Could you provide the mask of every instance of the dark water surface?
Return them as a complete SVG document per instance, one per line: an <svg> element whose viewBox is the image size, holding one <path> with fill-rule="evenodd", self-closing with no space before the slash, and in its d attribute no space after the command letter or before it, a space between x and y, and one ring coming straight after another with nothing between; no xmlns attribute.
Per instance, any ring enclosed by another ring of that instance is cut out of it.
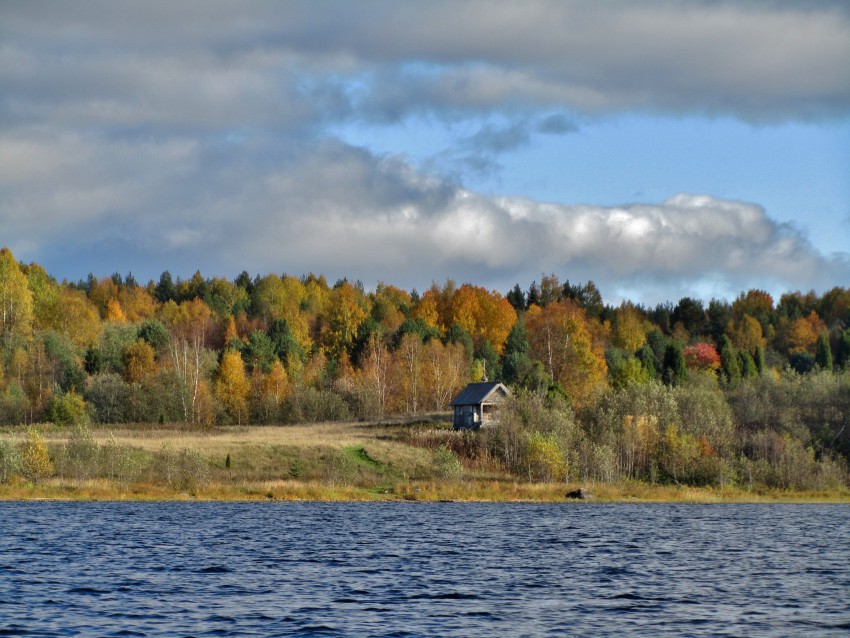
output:
<svg viewBox="0 0 850 638"><path fill-rule="evenodd" d="M0 503L0 635L67 636L622 636L850 636L850 505L454 504Z"/></svg>

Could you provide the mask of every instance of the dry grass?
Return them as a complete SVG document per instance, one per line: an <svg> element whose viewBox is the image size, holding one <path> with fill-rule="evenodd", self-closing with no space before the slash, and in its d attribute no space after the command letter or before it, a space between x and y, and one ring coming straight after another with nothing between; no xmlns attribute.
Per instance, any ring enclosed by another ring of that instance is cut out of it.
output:
<svg viewBox="0 0 850 638"><path fill-rule="evenodd" d="M590 501L573 501L565 496L576 485L527 483L506 480L498 481L463 480L443 482L434 480L402 481L388 487L366 487L347 484L333 484L323 481L276 480L258 481L215 481L199 489L191 491L176 491L160 484L140 483L124 487L101 479L78 482L63 481L53 478L35 485L21 482L10 485L0 485L0 500L178 501L183 500L222 501L329 501L361 502L399 500L429 502L446 501L459 502L622 503L626 502L645 503L850 503L850 493L764 491L756 492L734 489L693 488L627 484L603 484L582 486L592 494Z"/></svg>
<svg viewBox="0 0 850 638"><path fill-rule="evenodd" d="M103 445L111 441L137 451L142 457L153 459L164 450L178 451L186 448L197 452L209 463L209 477L196 488L169 488L148 471L129 484L117 484L104 479L71 480L54 477L34 485L23 481L0 485L0 500L62 499L77 500L265 500L358 501L382 500L532 502L565 502L576 484L522 482L487 463L469 464L457 478L444 478L435 464L435 450L411 444L410 424L395 422L377 423L323 423L276 426L221 427L210 430L188 430L175 426L96 427L90 430L96 442ZM583 484L597 502L683 502L706 503L735 502L850 502L850 492L788 492L775 490L749 491L739 488L702 488L639 483ZM54 450L68 441L72 431L48 425L39 428ZM7 440L20 441L27 434L24 428L5 428L0 435ZM232 467L224 466L229 455Z"/></svg>

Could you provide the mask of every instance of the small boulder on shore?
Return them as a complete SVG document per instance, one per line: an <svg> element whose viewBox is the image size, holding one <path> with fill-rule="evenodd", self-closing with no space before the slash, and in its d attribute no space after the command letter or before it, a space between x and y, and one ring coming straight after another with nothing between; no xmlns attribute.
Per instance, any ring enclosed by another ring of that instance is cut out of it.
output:
<svg viewBox="0 0 850 638"><path fill-rule="evenodd" d="M578 488L578 489L571 491L566 494L566 497L570 499L583 500L588 500L592 498L592 496L590 492L583 488Z"/></svg>

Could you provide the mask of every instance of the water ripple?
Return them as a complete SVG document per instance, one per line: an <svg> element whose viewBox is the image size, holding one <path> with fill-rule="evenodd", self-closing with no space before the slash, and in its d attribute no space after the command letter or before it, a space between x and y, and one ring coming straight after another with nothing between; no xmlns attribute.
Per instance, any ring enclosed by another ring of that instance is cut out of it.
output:
<svg viewBox="0 0 850 638"><path fill-rule="evenodd" d="M839 505L634 505L426 504L182 503L156 504L50 503L0 503L0 636L59 636L82 635L147 636L533 636L554 635L635 636L844 636L850 628L846 594L850 586L850 507Z"/></svg>

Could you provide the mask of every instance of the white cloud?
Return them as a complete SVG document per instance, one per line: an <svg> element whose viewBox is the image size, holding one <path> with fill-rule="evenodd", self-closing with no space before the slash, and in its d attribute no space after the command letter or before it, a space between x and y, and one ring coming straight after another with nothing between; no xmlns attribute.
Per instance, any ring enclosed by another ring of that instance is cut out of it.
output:
<svg viewBox="0 0 850 638"><path fill-rule="evenodd" d="M411 167L402 157L378 157L327 138L329 123L402 120L413 114L480 124L448 151L460 161L491 171L497 154L527 145L538 135L573 133L572 113L601 114L635 111L726 115L761 122L847 115L850 110L850 18L845 4L610 2L392 2L287 2L3 3L0 9L0 239L23 258L43 262L63 278L99 268L92 258L119 259L140 276L155 276L171 264L208 273L311 271L419 287L446 276L504 288L554 270L574 280L592 278L616 291L640 283L648 290L672 290L683 282L736 290L750 286L819 287L848 281L846 254L831 259L819 254L798 230L775 223L759 206L705 196L677 195L664 202L614 207L568 205L480 194Z"/></svg>
<svg viewBox="0 0 850 638"><path fill-rule="evenodd" d="M565 205L478 194L419 172L397 157L376 158L362 150L331 142L301 151L283 166L258 174L259 166L209 162L199 149L169 146L155 153L143 146L128 160L127 147L96 146L103 166L123 166L123 171L147 174L145 191L136 187L121 191L128 175L105 170L101 179L84 173L87 189L61 191L46 217L16 215L8 202L0 203L0 218L16 220L4 238L13 246L29 246L20 257L41 260L61 244L66 255L73 245L82 264L93 249L103 250L119 239L126 257L139 277L156 277L165 263L184 262L207 273L268 272L323 272L332 278L346 276L374 283L381 279L411 288L449 277L507 290L514 282L528 283L548 271L573 280L594 279L609 296L622 290L675 291L702 286L728 296L753 286L773 290L828 288L850 280L850 267L845 256L832 259L818 253L798 230L774 222L759 205L680 193L663 202L614 207ZM173 173L191 181L190 196L182 179L172 180ZM36 193L27 190L18 197L35 201Z"/></svg>

